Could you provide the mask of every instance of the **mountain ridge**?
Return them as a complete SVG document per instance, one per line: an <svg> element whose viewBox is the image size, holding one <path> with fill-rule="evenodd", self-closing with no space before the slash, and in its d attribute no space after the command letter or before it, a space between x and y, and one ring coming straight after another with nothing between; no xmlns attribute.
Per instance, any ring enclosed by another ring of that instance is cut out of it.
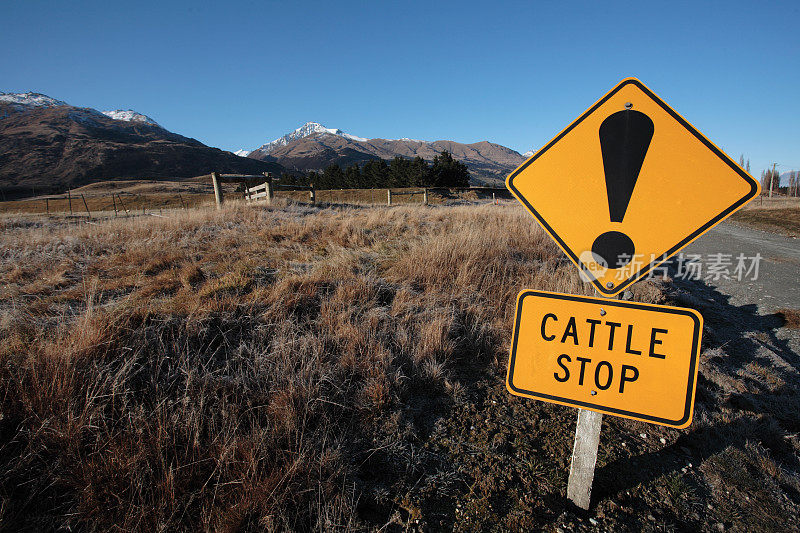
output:
<svg viewBox="0 0 800 533"><path fill-rule="evenodd" d="M397 156L407 158L421 157L427 161L432 161L434 157L443 151L449 151L455 159L465 163L471 172L472 180L477 184L502 185L506 176L524 161L525 157L513 149L487 141L466 144L448 140L427 141L407 138L395 139L372 138L368 139L345 133L340 129L327 128L316 122L309 122L294 131L267 143L246 154L247 158L275 162L290 170L299 171L321 170L334 163L344 167L354 164L361 164L372 159L391 159Z"/></svg>
<svg viewBox="0 0 800 533"><path fill-rule="evenodd" d="M232 153L204 145L199 141L166 130L149 117L130 110L115 118L92 108L76 107L39 93L0 93L0 187L8 197L30 194L32 186L41 191L57 191L98 180L116 178L186 178L206 174L213 171L251 173L280 172L284 169L275 163L238 157Z"/></svg>

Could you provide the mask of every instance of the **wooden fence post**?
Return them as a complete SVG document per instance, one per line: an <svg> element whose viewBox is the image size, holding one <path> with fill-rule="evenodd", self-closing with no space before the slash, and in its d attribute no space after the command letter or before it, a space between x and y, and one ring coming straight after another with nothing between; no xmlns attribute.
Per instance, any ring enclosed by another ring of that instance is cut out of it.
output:
<svg viewBox="0 0 800 533"><path fill-rule="evenodd" d="M90 219L92 218L91 213L88 207L87 203L83 194L81 192L81 197L85 207L87 214Z"/></svg>
<svg viewBox="0 0 800 533"><path fill-rule="evenodd" d="M223 192L221 188L219 173L215 172L211 172L213 188L214 188L215 200L217 209L221 209L222 204L224 203L224 199Z"/></svg>
<svg viewBox="0 0 800 533"><path fill-rule="evenodd" d="M47 198L45 198L46 206L46 212L48 215L50 214L49 209L49 199Z"/></svg>
<svg viewBox="0 0 800 533"><path fill-rule="evenodd" d="M126 214L127 216L129 213L129 212L126 206L125 206L120 194L117 194L117 198L118 198L120 202L120 206L122 207Z"/></svg>
<svg viewBox="0 0 800 533"><path fill-rule="evenodd" d="M426 187L423 191L423 201L424 205L428 205L428 190Z"/></svg>
<svg viewBox="0 0 800 533"><path fill-rule="evenodd" d="M392 205L392 193L391 189L387 189L387 205L390 206Z"/></svg>
<svg viewBox="0 0 800 533"><path fill-rule="evenodd" d="M267 205L271 205L274 197L274 189L272 181L272 174L269 172L264 172L263 174L266 179L265 185L266 199Z"/></svg>
<svg viewBox="0 0 800 533"><path fill-rule="evenodd" d="M68 191L68 199L70 215L71 217L73 214L73 213L71 201L71 192L69 188Z"/></svg>
<svg viewBox="0 0 800 533"><path fill-rule="evenodd" d="M316 193L313 182L310 185L311 189L310 190L310 200L312 205L316 205Z"/></svg>

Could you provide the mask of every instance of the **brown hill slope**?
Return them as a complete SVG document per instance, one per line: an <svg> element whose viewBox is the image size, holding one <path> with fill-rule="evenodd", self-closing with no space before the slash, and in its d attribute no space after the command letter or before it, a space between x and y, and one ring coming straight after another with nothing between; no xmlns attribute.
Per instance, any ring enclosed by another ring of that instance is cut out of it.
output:
<svg viewBox="0 0 800 533"><path fill-rule="evenodd" d="M355 163L362 163L371 159L391 159L397 156L411 158L419 156L428 161L443 151L449 151L454 158L466 164L470 171L473 183L501 184L506 176L525 160L524 156L515 151L503 146L485 141L467 144L444 140L430 142L407 139L392 140L384 139L369 139L360 141L329 133L315 133L290 142L286 145L266 150L262 148L250 153L249 158L276 162L290 170L320 170L332 163L345 167Z"/></svg>
<svg viewBox="0 0 800 533"><path fill-rule="evenodd" d="M8 197L19 193L29 194L33 186L38 191L55 191L99 179L126 177L172 178L197 176L212 171L254 173L268 171L278 172L283 169L273 163L238 157L231 153L207 146L196 140L170 132L160 127L141 123L115 120L93 109L61 105L53 107L37 107L0 102L0 187Z"/></svg>

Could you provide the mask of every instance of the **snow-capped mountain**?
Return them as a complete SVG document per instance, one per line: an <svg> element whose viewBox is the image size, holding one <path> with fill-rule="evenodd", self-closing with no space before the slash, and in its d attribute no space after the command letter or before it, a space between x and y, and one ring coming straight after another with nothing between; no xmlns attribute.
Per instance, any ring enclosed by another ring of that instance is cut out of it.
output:
<svg viewBox="0 0 800 533"><path fill-rule="evenodd" d="M781 187L786 187L790 185L790 181L791 175L794 172L799 174L797 175L800 175L800 171L792 170L791 171L787 171L779 175L779 183Z"/></svg>
<svg viewBox="0 0 800 533"><path fill-rule="evenodd" d="M147 116L132 110L110 110L108 111L102 111L103 114L113 119L128 122L136 122L158 127L162 127L151 118Z"/></svg>
<svg viewBox="0 0 800 533"><path fill-rule="evenodd" d="M0 187L6 195L29 195L33 186L39 191L60 192L67 187L110 178L182 178L202 175L214 171L255 174L266 171L280 173L283 169L278 164L238 157L229 152L207 146L198 141L166 130L144 115L131 111L115 111L103 113L92 108L74 106L38 93L0 93Z"/></svg>
<svg viewBox="0 0 800 533"><path fill-rule="evenodd" d="M531 150L529 150L522 154L523 157L528 158L535 154L535 151Z"/></svg>
<svg viewBox="0 0 800 533"><path fill-rule="evenodd" d="M26 108L47 108L69 106L69 104L40 93L30 92L24 93L0 93L0 102L12 104ZM151 118L147 116L132 110L111 110L102 112L102 114L110 118L121 121L141 123L158 127L162 127ZM77 108L80 109L85 109L88 114L98 114L96 110L88 108Z"/></svg>
<svg viewBox="0 0 800 533"><path fill-rule="evenodd" d="M290 133L286 134L279 138L269 142L254 150L265 155L270 153L277 148L285 146L291 142L308 136L317 133L327 134L340 136L349 140L358 141L367 141L367 139L348 134L339 129L335 129L327 128L320 124L315 122L308 122ZM238 152L244 152L243 149Z"/></svg>
<svg viewBox="0 0 800 533"><path fill-rule="evenodd" d="M394 139L373 138L367 139L348 134L338 129L327 128L318 123L308 122L293 132L272 141L249 153L243 150L236 152L251 159L275 162L290 170L298 171L321 170L334 162L343 168L353 164L360 164L377 159L390 160L397 156L411 159L418 157L430 162L443 151L447 151L457 160L466 164L471 172L474 183L501 184L506 175L525 160L519 153L506 147L485 141L469 144L443 140L429 141L408 138Z"/></svg>
<svg viewBox="0 0 800 533"><path fill-rule="evenodd" d="M243 157L247 157L251 152L251 151L243 149L241 149L234 152L233 153L238 156Z"/></svg>
<svg viewBox="0 0 800 533"><path fill-rule="evenodd" d="M55 107L68 105L66 102L55 99L43 94L34 92L18 93L8 93L0 92L0 102L4 102L24 106L37 107Z"/></svg>

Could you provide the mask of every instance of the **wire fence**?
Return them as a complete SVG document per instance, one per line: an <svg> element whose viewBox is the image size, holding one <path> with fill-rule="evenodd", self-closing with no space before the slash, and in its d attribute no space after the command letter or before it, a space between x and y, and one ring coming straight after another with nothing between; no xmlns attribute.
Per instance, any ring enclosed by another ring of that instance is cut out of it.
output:
<svg viewBox="0 0 800 533"><path fill-rule="evenodd" d="M67 191L66 193L0 202L0 214L33 214L90 219L148 215L161 215L170 210L186 210L201 207L213 206L215 201L213 191L138 193L125 191L113 192L87 192ZM316 190L311 187L292 186L284 187L276 183L272 194L274 199L321 205L380 205L439 204L456 201L498 201L512 198L507 190L499 188L479 187L455 189L443 188L333 189ZM256 200L265 199L267 195L262 186L248 187L226 184L225 196L229 200Z"/></svg>

